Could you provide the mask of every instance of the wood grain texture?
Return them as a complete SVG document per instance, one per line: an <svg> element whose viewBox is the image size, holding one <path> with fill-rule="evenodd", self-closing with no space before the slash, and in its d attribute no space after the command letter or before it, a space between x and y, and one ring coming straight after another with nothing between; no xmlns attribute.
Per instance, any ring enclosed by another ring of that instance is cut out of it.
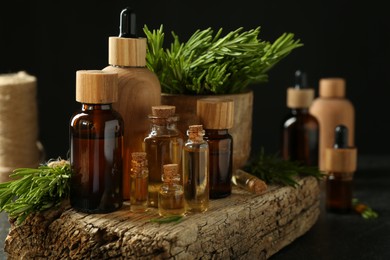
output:
<svg viewBox="0 0 390 260"><path fill-rule="evenodd" d="M231 197L217 200L212 200L208 211L204 213L188 215L181 222L160 224L148 221L158 216L156 209L150 209L146 214L139 214L131 213L128 206L124 206L121 210L110 214L100 214L90 215L76 212L65 204L60 209L30 216L22 226L12 226L5 243L5 250L8 254L8 260L17 259L171 259L264 259L268 258L306 232L314 225L320 213L319 202L319 182L312 177L308 177L298 180L300 185L298 188L270 186L269 190L265 193L260 195L254 195L242 190L234 188Z"/></svg>

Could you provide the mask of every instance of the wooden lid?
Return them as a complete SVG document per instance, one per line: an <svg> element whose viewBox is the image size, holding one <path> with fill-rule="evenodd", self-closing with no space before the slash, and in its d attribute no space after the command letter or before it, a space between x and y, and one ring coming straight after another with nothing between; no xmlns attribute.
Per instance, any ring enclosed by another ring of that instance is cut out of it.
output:
<svg viewBox="0 0 390 260"><path fill-rule="evenodd" d="M324 79L320 79L319 86L319 95L322 97L344 97L345 95L345 86L346 84L344 79L342 78L322 78Z"/></svg>
<svg viewBox="0 0 390 260"><path fill-rule="evenodd" d="M340 149L328 148L326 149L325 158L325 171L332 172L337 172L341 173L342 172L346 173L350 172L354 172L356 171L357 163L357 149L355 148L345 148Z"/></svg>
<svg viewBox="0 0 390 260"><path fill-rule="evenodd" d="M76 101L83 103L94 104L106 104L115 102L118 98L118 84L117 86L118 77L117 73L98 70L81 70L76 72Z"/></svg>
<svg viewBox="0 0 390 260"><path fill-rule="evenodd" d="M178 164L167 164L163 165L163 171L162 180L165 182L179 181L180 179L180 177L178 173Z"/></svg>
<svg viewBox="0 0 390 260"><path fill-rule="evenodd" d="M215 98L205 98L197 100L197 115L199 118L205 129L228 129L233 127L234 121L234 104L233 100L229 99Z"/></svg>
<svg viewBox="0 0 390 260"><path fill-rule="evenodd" d="M292 108L308 108L311 104L314 98L314 89L309 88L305 89L301 89L291 87L287 89L287 107Z"/></svg>
<svg viewBox="0 0 390 260"><path fill-rule="evenodd" d="M141 67L146 67L146 46L147 42L145 38L129 38L113 37L109 37L109 64L118 66Z"/></svg>
<svg viewBox="0 0 390 260"><path fill-rule="evenodd" d="M176 106L165 105L161 105L159 106L152 106L152 116L158 117L161 118L167 118L173 116L175 113Z"/></svg>

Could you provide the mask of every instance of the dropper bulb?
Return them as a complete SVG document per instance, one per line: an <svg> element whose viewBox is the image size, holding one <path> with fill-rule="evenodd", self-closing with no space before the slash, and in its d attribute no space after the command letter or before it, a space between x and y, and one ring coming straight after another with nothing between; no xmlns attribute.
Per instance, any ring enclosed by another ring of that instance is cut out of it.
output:
<svg viewBox="0 0 390 260"><path fill-rule="evenodd" d="M335 140L334 147L335 149L348 148L348 129L346 126L342 125L338 125L335 129Z"/></svg>
<svg viewBox="0 0 390 260"><path fill-rule="evenodd" d="M301 70L297 70L295 73L295 88L300 89L307 88L307 77L306 73L302 72Z"/></svg>
<svg viewBox="0 0 390 260"><path fill-rule="evenodd" d="M120 32L119 37L126 38L136 38L136 15L133 10L128 7L127 7L121 11L120 16Z"/></svg>

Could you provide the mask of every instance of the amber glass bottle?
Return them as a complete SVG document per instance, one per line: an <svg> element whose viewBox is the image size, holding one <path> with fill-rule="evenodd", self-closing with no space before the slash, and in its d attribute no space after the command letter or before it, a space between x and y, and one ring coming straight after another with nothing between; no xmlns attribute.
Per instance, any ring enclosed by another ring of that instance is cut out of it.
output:
<svg viewBox="0 0 390 260"><path fill-rule="evenodd" d="M178 172L182 177L181 162L181 157L183 145L183 135L179 132L175 126L177 118L179 118L175 114L175 106L152 106L152 113L149 117L151 124L151 128L149 134L144 140L144 149L147 154L149 169L149 206L154 207L158 207L158 195L162 182L161 178L163 171L163 165L168 164L178 164L179 166Z"/></svg>
<svg viewBox="0 0 390 260"><path fill-rule="evenodd" d="M282 155L285 160L299 161L308 166L318 166L318 158L319 152L318 148L319 136L319 125L317 119L309 113L309 107L314 97L314 90L309 88L305 88L306 83L305 76L299 71L297 70L296 77L297 82L294 88L288 88L287 93L287 106L290 110L290 112L283 121L282 129Z"/></svg>
<svg viewBox="0 0 390 260"><path fill-rule="evenodd" d="M76 209L83 212L92 213L103 213L115 211L122 206L122 163L123 121L121 115L112 109L112 103L116 101L117 97L117 74L99 71L77 71L76 78L76 100L82 104L81 111L76 112L72 117L70 121L70 162L74 173L71 179L70 204Z"/></svg>
<svg viewBox="0 0 390 260"><path fill-rule="evenodd" d="M197 100L197 114L205 130L204 140L207 141L209 148L209 182L210 191L209 195L211 199L215 199L227 197L231 194L232 186L232 182L233 146L233 139L228 130L233 127L234 113L234 105L232 100L227 99L209 98Z"/></svg>
<svg viewBox="0 0 390 260"><path fill-rule="evenodd" d="M132 155L131 167L130 176L130 210L133 212L143 212L147 211L148 203L148 178L149 176L148 165L145 152L133 152Z"/></svg>
<svg viewBox="0 0 390 260"><path fill-rule="evenodd" d="M199 212L203 212L208 209L209 201L209 151L207 142L203 139L204 133L202 125L191 125L187 131L188 139L183 148L183 164L184 190L186 205L186 211L192 213Z"/></svg>
<svg viewBox="0 0 390 260"><path fill-rule="evenodd" d="M179 167L178 164L167 164L163 166L163 170L162 179L163 183L160 187L158 198L158 210L160 216L181 216L185 214L185 206L184 191L181 182L180 174L178 172Z"/></svg>
<svg viewBox="0 0 390 260"><path fill-rule="evenodd" d="M357 154L356 148L350 147L348 145L348 128L343 125L338 125L335 129L335 133L334 137L335 141L333 148L327 148L325 156L325 168L327 173L326 178L326 202L325 204L327 211L338 213L349 213L352 209L353 187L353 175L356 170Z"/></svg>

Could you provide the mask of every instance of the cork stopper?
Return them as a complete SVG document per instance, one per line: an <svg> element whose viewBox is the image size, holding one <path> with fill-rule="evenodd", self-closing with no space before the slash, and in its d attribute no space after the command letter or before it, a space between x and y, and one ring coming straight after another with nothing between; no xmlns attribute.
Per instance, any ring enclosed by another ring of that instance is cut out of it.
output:
<svg viewBox="0 0 390 260"><path fill-rule="evenodd" d="M190 125L188 131L187 129L187 134L190 140L193 140L198 141L203 140L203 135L204 137L205 132L202 125Z"/></svg>
<svg viewBox="0 0 390 260"><path fill-rule="evenodd" d="M81 103L96 104L108 104L117 101L118 97L118 77L117 73L98 70L80 70L76 72L76 101Z"/></svg>
<svg viewBox="0 0 390 260"><path fill-rule="evenodd" d="M287 89L287 107L292 108L308 108L311 104L314 98L314 89L307 88L303 89L295 88L291 87Z"/></svg>
<svg viewBox="0 0 390 260"><path fill-rule="evenodd" d="M158 117L161 118L167 118L172 116L176 113L175 112L176 107L174 106L164 105L160 105L162 106L152 106L152 116Z"/></svg>
<svg viewBox="0 0 390 260"><path fill-rule="evenodd" d="M328 148L326 149L325 158L325 171L332 172L347 173L354 172L356 171L357 163L357 149L355 148L344 148L340 149Z"/></svg>
<svg viewBox="0 0 390 260"><path fill-rule="evenodd" d="M169 183L171 182L175 182L180 181L180 177L178 173L178 164L165 164L164 166L163 164L163 169L162 180Z"/></svg>
<svg viewBox="0 0 390 260"><path fill-rule="evenodd" d="M344 79L342 78L322 78L324 79L320 79L319 86L319 95L322 97L345 97L345 92L346 84Z"/></svg>
<svg viewBox="0 0 390 260"><path fill-rule="evenodd" d="M233 127L234 121L234 104L233 100L229 99L211 98L205 98L197 100L197 115L202 123L205 129L229 129Z"/></svg>
<svg viewBox="0 0 390 260"><path fill-rule="evenodd" d="M109 37L109 64L114 66L135 67L146 67L146 49L147 43L146 38L131 38L113 37Z"/></svg>
<svg viewBox="0 0 390 260"><path fill-rule="evenodd" d="M142 161L146 160L146 152L134 152L130 155L132 155L132 160L138 161Z"/></svg>

